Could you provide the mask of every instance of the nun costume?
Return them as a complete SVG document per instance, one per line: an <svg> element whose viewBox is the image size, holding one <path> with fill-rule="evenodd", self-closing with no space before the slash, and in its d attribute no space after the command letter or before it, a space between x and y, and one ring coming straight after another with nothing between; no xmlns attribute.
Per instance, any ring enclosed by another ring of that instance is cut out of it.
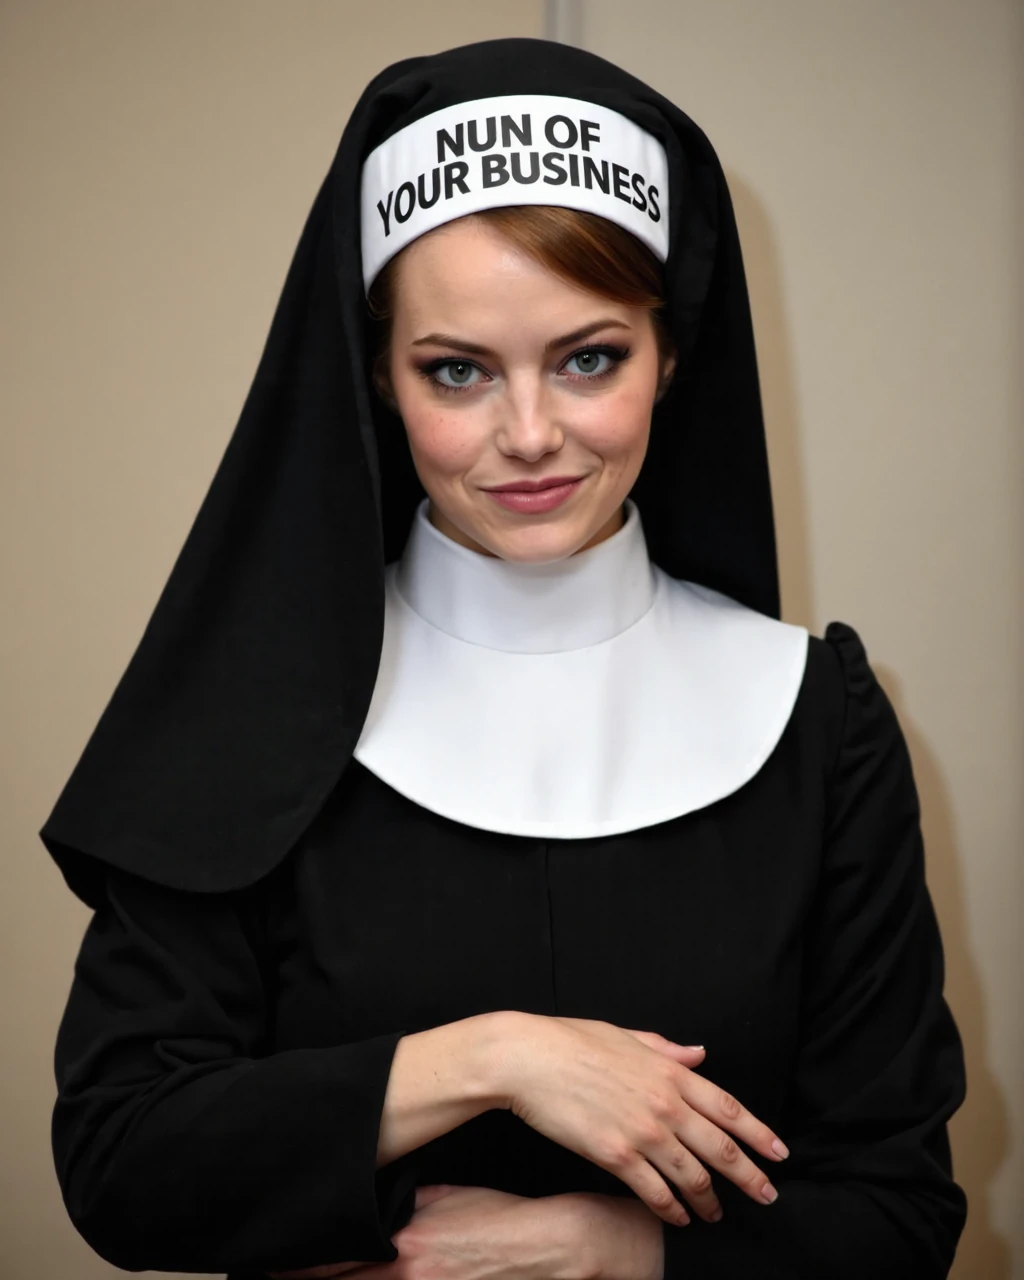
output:
<svg viewBox="0 0 1024 1280"><path fill-rule="evenodd" d="M64 1202L77 1230L119 1268L225 1273L233 1280L342 1260L392 1261L418 1185L451 1182L540 1197L573 1191L633 1195L621 1181L502 1110L492 1110L375 1170L379 1123L392 1057L402 1036L494 1009L597 1019L708 1047L704 1073L784 1138L792 1156L771 1170L780 1198L762 1207L713 1172L725 1219L664 1226L665 1280L905 1280L947 1276L966 1216L965 1195L953 1178L946 1123L966 1094L961 1039L943 996L943 947L925 880L917 796L905 739L855 630L835 621L820 639L780 620L772 505L749 304L729 188L705 134L670 101L601 57L546 41L507 38L402 61L377 74L359 100L307 219L239 422L142 639L39 836L72 890L91 910L57 1040L53 1151ZM589 210L631 231L662 260L678 373L654 411L649 449L618 533L557 563L518 563L468 550L432 525L400 422L371 388L366 292L381 267L412 240L446 221L493 206L535 203ZM572 708L539 723L522 706Z"/></svg>

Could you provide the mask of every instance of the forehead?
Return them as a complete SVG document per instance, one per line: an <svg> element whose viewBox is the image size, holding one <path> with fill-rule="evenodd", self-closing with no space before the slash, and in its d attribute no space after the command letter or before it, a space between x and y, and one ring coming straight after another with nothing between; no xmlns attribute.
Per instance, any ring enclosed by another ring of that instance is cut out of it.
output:
<svg viewBox="0 0 1024 1280"><path fill-rule="evenodd" d="M558 327L566 315L579 315L600 307L603 314L628 316L630 308L588 290L553 271L483 220L470 216L449 223L419 238L405 249L396 265L393 299L395 323L417 324L428 319L437 327L484 323L505 324L514 313L518 325L524 318Z"/></svg>

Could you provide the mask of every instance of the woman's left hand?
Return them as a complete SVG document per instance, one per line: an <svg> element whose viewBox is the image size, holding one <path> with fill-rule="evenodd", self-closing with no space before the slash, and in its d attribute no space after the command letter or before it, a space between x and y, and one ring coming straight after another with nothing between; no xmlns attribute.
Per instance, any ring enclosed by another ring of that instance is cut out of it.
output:
<svg viewBox="0 0 1024 1280"><path fill-rule="evenodd" d="M275 1280L324 1280L345 1274L352 1280L415 1280L428 1274L433 1280L499 1280L506 1275L544 1280L592 1280L595 1272L611 1280L652 1280L652 1248L660 1248L660 1222L640 1202L628 1207L615 1197L561 1195L537 1198L521 1197L489 1188L441 1184L416 1188L414 1216L392 1237L400 1257L385 1263L350 1262L292 1271L266 1273ZM606 1266L600 1254L601 1225L607 1225L622 1261Z"/></svg>

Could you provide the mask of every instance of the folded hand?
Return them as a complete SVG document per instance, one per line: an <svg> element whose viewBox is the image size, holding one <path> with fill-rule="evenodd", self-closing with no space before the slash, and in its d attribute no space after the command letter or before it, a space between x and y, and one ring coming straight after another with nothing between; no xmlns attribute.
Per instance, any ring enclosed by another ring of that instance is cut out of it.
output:
<svg viewBox="0 0 1024 1280"><path fill-rule="evenodd" d="M435 1280L477 1280L481 1275L496 1280L503 1276L541 1280L581 1267L582 1242L578 1209L569 1196L536 1198L522 1197L483 1187L438 1184L416 1188L414 1216L392 1238L400 1257L388 1262L344 1262L297 1270L267 1272L273 1280L324 1280L354 1271L351 1280L414 1280L428 1276Z"/></svg>

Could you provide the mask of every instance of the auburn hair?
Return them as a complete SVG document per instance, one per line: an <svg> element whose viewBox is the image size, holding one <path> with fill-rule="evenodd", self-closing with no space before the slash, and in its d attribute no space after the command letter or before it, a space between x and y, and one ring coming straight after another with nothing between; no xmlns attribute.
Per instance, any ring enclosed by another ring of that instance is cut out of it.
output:
<svg viewBox="0 0 1024 1280"><path fill-rule="evenodd" d="M548 269L573 284L620 303L649 309L662 358L675 348L665 317L664 279L661 263L651 250L628 231L598 215L559 206L523 205L492 208L464 216L483 220ZM386 262L368 292L367 303L373 329L373 372L375 385L387 384L396 273L402 251Z"/></svg>

